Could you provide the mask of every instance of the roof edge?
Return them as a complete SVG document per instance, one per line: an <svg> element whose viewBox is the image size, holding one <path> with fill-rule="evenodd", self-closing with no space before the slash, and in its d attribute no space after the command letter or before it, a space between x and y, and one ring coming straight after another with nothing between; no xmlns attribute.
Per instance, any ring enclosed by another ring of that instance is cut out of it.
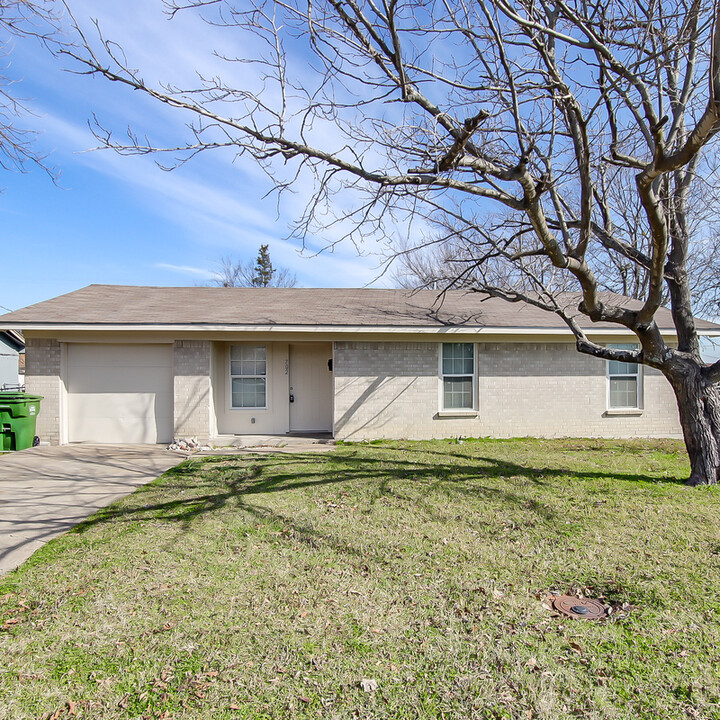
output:
<svg viewBox="0 0 720 720"><path fill-rule="evenodd" d="M25 348L25 342L20 332L23 328L19 328L4 327L0 332L0 334L3 334L12 345L14 345L16 350L21 351Z"/></svg>
<svg viewBox="0 0 720 720"><path fill-rule="evenodd" d="M243 325L200 323L190 324L124 323L121 324L54 323L13 323L6 326L10 329L21 329L29 331L91 331L166 332L170 331L199 332L335 333L412 334L442 335L447 334L506 335L573 335L569 328L560 326L531 327L523 326L483 326L461 325L427 326L329 325ZM632 336L633 332L623 327L594 327L585 330L592 334L598 334ZM716 330L699 330L697 334L705 336L720 336L720 327ZM673 336L677 334L674 328L660 329L662 335Z"/></svg>

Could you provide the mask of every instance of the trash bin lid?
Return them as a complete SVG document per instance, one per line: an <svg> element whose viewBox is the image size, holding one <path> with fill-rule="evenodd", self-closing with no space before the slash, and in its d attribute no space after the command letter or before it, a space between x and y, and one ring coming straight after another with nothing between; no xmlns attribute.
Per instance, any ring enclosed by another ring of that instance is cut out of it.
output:
<svg viewBox="0 0 720 720"><path fill-rule="evenodd" d="M7 392L0 391L0 403L7 404L25 403L40 402L44 396L25 394L27 393Z"/></svg>

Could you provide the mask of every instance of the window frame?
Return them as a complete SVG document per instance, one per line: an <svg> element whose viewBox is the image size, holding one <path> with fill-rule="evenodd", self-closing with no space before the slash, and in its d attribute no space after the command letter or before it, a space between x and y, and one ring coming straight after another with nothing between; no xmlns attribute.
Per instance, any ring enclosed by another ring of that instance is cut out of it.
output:
<svg viewBox="0 0 720 720"><path fill-rule="evenodd" d="M446 342L439 343L438 349L438 372L439 380L438 401L439 413L446 416L455 415L476 415L478 411L478 348L477 343L457 341L458 342ZM444 345L471 345L473 352L473 366L471 374L463 373L444 373L443 362L444 357L443 352ZM471 398L472 402L471 407L451 408L445 407L445 379L454 377L470 377L472 382Z"/></svg>
<svg viewBox="0 0 720 720"><path fill-rule="evenodd" d="M606 408L609 413L637 412L644 410L644 373L642 364L634 364L637 369L637 373L611 373L610 369L611 363L617 361L606 360ZM636 380L636 405L632 406L615 406L611 404L611 380L616 379L625 379L632 378ZM608 343L607 347L612 349L635 350L639 349L639 344L631 342L629 343Z"/></svg>
<svg viewBox="0 0 720 720"><path fill-rule="evenodd" d="M230 411L258 411L267 410L270 405L269 399L270 387L269 377L270 371L271 350L269 344L263 343L248 343L233 343L228 346L227 370L229 379L228 388L228 407ZM265 375L241 375L233 374L232 369L232 350L234 347L245 348L264 348L265 352ZM235 406L233 403L233 378L253 378L264 379L265 383L265 406Z"/></svg>

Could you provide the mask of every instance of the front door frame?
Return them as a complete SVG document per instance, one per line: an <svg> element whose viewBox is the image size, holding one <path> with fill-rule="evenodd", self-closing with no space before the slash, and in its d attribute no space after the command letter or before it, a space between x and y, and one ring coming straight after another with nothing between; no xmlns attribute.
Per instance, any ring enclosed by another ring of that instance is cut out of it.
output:
<svg viewBox="0 0 720 720"><path fill-rule="evenodd" d="M296 402L289 402L288 421L288 434L319 433L329 433L334 435L334 343L330 341L324 342L290 342L288 348L289 371L288 380L288 400L299 392L299 397L303 402L307 399L302 395L303 391L301 387L295 387L296 383L303 378L298 374L298 355L293 362L293 348L327 348L328 352L324 356L330 355L328 359L333 363L333 369L329 370L328 395L327 401L329 402L327 421L327 428L305 427L302 421L298 423ZM294 405L296 412L293 413ZM295 377L293 375L295 366Z"/></svg>

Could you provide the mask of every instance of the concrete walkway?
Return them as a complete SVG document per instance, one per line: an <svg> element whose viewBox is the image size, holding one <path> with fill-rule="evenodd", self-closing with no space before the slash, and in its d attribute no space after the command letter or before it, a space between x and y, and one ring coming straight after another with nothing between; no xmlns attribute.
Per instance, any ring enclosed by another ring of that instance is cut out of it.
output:
<svg viewBox="0 0 720 720"><path fill-rule="evenodd" d="M186 458L185 453L173 453L158 445L134 446L106 446L73 445L58 447L40 447L13 453L0 455L0 576L17 567L49 540L65 532L99 509L132 492L138 487L151 481Z"/></svg>
<svg viewBox="0 0 720 720"><path fill-rule="evenodd" d="M335 446L331 436L328 432L327 434L320 434L248 435L237 436L227 435L222 435L212 441L214 447L209 451L200 451L204 455L256 453L281 453L290 454L307 452L318 453L331 451Z"/></svg>

